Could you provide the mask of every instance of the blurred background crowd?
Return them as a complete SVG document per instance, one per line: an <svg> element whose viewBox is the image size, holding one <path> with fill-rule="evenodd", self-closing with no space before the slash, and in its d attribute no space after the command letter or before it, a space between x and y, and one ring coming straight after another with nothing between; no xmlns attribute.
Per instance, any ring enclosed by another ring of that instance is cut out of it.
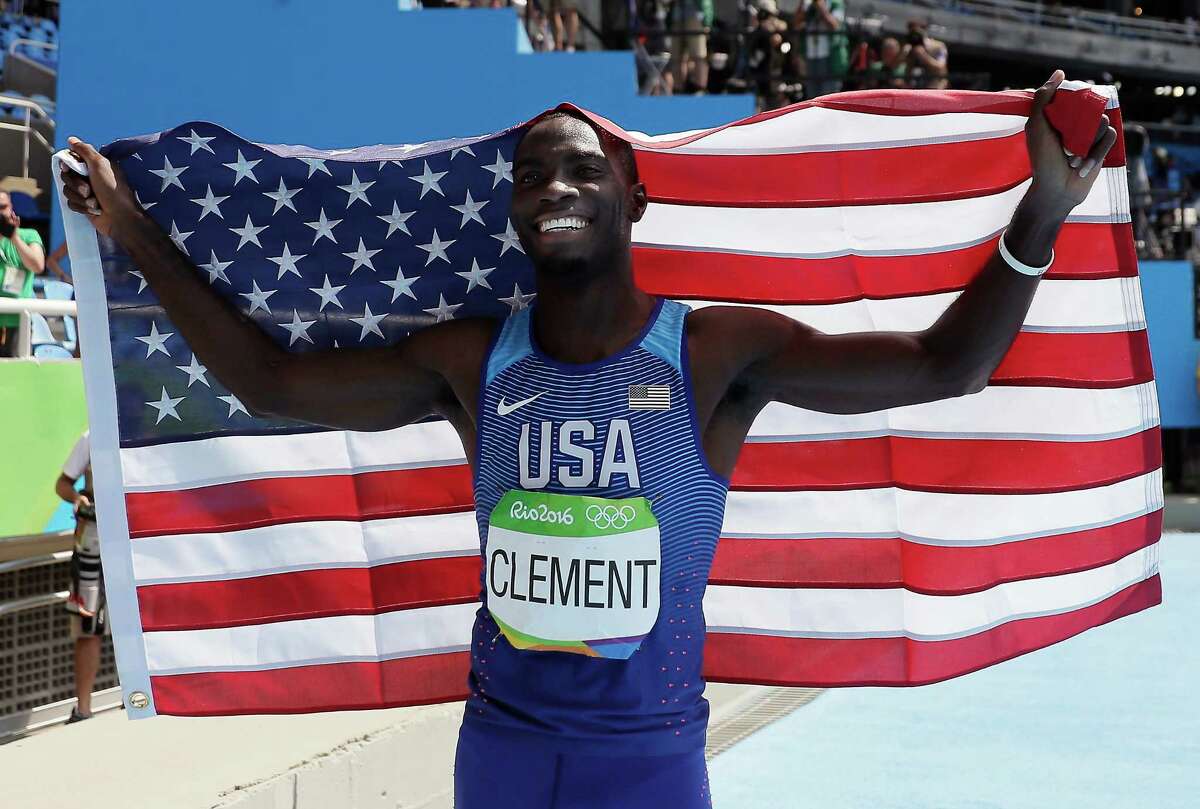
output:
<svg viewBox="0 0 1200 809"><path fill-rule="evenodd" d="M1200 0L1149 2L1138 0L1086 0L1068 5L1059 0L921 0L914 2L859 0L399 0L408 7L517 8L534 51L630 50L634 53L641 93L652 95L754 93L759 110L769 110L835 92L881 88L995 90L1035 86L1045 78L1040 64L1030 72L1028 59L996 60L996 52L969 40L969 27L984 33L1006 27L1057 31L1093 39L1093 47L1103 47L1104 38L1141 43L1150 57L1157 43L1200 46ZM1137 110L1137 124L1130 127L1128 147L1138 252L1141 258L1188 258L1195 243L1200 190L1200 112L1194 84L1166 85L1102 70L1089 75L1073 69L1068 77L1119 86L1124 108Z"/></svg>

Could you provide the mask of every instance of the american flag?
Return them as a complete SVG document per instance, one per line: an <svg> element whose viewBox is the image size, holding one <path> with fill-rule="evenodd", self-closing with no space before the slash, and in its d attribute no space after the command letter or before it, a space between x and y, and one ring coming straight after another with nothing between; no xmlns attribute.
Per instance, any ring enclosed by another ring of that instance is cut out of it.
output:
<svg viewBox="0 0 1200 809"><path fill-rule="evenodd" d="M628 404L630 410L662 410L669 409L671 405L670 392L670 386L664 385L629 385Z"/></svg>
<svg viewBox="0 0 1200 809"><path fill-rule="evenodd" d="M772 403L754 423L738 463L706 598L705 672L710 680L789 685L916 685L961 675L1159 603L1157 552L1162 510L1158 414L1131 232L1123 139L1117 139L1087 200L1069 217L1021 333L984 391L966 397L866 414L837 416ZM463 698L480 566L468 468L453 429L435 420L381 433L341 433L294 422L253 418L193 355L128 257L69 211L65 223L77 271L105 568L120 667L132 716L300 712L420 704ZM635 272L642 289L702 306L727 303L767 306L828 332L924 329L987 262L1031 177L1023 131L1033 94L880 90L837 94L708 130L651 137L591 117L633 144L652 205L634 231ZM507 220L518 128L462 140L329 151L251 143L209 122L109 144L144 207L218 292L291 352L384 345L433 322L468 316L503 317L528 305L535 294L532 269ZM1055 105L1061 112L1090 92L1101 94L1119 134L1122 119L1114 89L1064 82Z"/></svg>

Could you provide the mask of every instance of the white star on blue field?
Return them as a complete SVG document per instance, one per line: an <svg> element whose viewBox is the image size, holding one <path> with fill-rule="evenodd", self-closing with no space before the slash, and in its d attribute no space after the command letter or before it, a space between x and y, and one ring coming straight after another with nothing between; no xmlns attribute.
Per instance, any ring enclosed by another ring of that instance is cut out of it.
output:
<svg viewBox="0 0 1200 809"><path fill-rule="evenodd" d="M468 317L504 318L533 302L534 274L509 221L512 156L519 132L444 146L379 146L330 151L251 143L211 123L193 122L159 134L116 142L104 151L121 165L142 207L196 266L199 277L289 352L392 345L412 331L437 322ZM292 422L254 418L196 357L160 306L138 267L108 239L102 242L122 446L131 446L221 434L307 431L317 428Z"/></svg>

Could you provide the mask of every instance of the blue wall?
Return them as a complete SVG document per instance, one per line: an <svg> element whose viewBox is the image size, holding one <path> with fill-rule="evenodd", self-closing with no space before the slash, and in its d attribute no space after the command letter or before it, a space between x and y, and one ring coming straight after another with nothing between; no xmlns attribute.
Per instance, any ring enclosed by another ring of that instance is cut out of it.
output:
<svg viewBox="0 0 1200 809"><path fill-rule="evenodd" d="M395 0L208 0L192 3L165 3L160 0L68 0L62 7L58 137L62 144L71 133L101 144L123 136L162 130L189 120L212 120L252 140L333 148L382 143L403 143L487 133L518 123L566 99L599 113L627 128L655 133L713 126L753 114L751 96L639 97L631 52L518 53L518 19L512 9L398 11Z"/></svg>
<svg viewBox="0 0 1200 809"><path fill-rule="evenodd" d="M1194 336L1193 268L1187 261L1140 262L1139 269L1163 427L1200 427L1200 400L1196 392L1196 375L1197 361L1200 356L1200 343Z"/></svg>

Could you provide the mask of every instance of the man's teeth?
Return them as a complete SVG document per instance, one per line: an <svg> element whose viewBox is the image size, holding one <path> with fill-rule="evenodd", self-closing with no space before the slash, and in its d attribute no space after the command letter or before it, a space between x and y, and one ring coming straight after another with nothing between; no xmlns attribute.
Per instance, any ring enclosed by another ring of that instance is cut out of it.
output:
<svg viewBox="0 0 1200 809"><path fill-rule="evenodd" d="M544 233L554 230L576 230L584 228L588 225L588 220L581 217L563 217L542 222L539 226L540 232Z"/></svg>

